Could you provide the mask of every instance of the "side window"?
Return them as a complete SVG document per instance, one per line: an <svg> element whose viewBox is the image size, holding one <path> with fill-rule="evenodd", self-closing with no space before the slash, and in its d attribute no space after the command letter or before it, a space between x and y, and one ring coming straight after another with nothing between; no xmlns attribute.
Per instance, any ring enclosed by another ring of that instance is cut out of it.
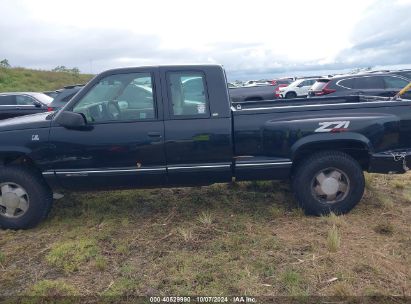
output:
<svg viewBox="0 0 411 304"><path fill-rule="evenodd" d="M5 96L0 96L0 105L16 105L16 101L15 96L9 95L3 95Z"/></svg>
<svg viewBox="0 0 411 304"><path fill-rule="evenodd" d="M30 97L23 95L18 95L14 96L16 97L16 104L19 105L33 105L33 101Z"/></svg>
<svg viewBox="0 0 411 304"><path fill-rule="evenodd" d="M67 102L78 92L73 92L75 93L70 93L70 94L66 96L61 99L62 102Z"/></svg>
<svg viewBox="0 0 411 304"><path fill-rule="evenodd" d="M338 82L338 85L346 88L353 89L354 89L355 85L355 79L351 78L349 79L345 79Z"/></svg>
<svg viewBox="0 0 411 304"><path fill-rule="evenodd" d="M384 79L385 84L385 88L388 88L401 89L407 85L408 83L409 82L400 78L396 77L385 76Z"/></svg>
<svg viewBox="0 0 411 304"><path fill-rule="evenodd" d="M366 77L356 78L355 81L355 88L358 89L384 89L384 82L382 77L378 76L373 76L375 77Z"/></svg>
<svg viewBox="0 0 411 304"><path fill-rule="evenodd" d="M130 73L128 74L120 74L107 76L101 80L76 104L73 110L74 112L83 113L89 123L98 122L150 120L156 118L155 103L153 92L152 77L150 73Z"/></svg>
<svg viewBox="0 0 411 304"><path fill-rule="evenodd" d="M172 105L170 114L177 116L196 116L209 117L209 107L206 95L206 86L204 73L198 72L169 72L168 74L169 89Z"/></svg>

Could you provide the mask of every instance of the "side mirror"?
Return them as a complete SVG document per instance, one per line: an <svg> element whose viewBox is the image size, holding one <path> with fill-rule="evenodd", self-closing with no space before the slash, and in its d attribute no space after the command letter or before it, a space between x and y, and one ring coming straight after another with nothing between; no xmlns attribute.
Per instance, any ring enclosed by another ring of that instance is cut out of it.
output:
<svg viewBox="0 0 411 304"><path fill-rule="evenodd" d="M56 122L62 126L69 129L82 129L86 127L87 126L87 122L85 117L84 114L80 113L73 112L67 111L61 111L56 117L55 122Z"/></svg>

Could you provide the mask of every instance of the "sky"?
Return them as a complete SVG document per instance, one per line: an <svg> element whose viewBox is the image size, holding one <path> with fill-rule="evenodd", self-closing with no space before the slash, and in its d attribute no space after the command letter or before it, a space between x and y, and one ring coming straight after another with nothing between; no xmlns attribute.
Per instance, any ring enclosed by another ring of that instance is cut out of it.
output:
<svg viewBox="0 0 411 304"><path fill-rule="evenodd" d="M7 58L11 65L39 69L51 69L57 66L77 67L84 73L98 73L104 70L118 67L167 64L218 63L225 67L229 79L272 78L276 76L287 76L317 74L323 75L338 71L348 70L359 67L411 67L411 0L280 0L245 1L241 0L143 0L118 0L114 1L74 0L0 0L0 59Z"/></svg>

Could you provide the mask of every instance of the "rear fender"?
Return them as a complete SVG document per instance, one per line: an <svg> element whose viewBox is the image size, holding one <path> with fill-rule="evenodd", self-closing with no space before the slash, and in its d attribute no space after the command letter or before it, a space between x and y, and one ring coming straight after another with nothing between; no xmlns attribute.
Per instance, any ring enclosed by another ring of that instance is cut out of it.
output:
<svg viewBox="0 0 411 304"><path fill-rule="evenodd" d="M292 159L295 159L299 152L304 150L311 149L315 148L321 150L328 150L332 148L338 148L339 145L342 148L349 148L356 149L360 148L367 151L371 153L373 150L372 144L368 138L361 134L352 132L343 132L341 133L320 133L314 134L304 137L297 141L292 145L291 150Z"/></svg>

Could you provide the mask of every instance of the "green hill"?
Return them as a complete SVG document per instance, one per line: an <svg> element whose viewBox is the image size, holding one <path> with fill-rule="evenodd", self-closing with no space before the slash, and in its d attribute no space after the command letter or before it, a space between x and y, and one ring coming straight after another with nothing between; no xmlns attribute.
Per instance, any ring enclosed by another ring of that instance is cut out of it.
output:
<svg viewBox="0 0 411 304"><path fill-rule="evenodd" d="M65 86L80 83L85 83L95 75L85 74L78 74L67 72L57 72L19 68L0 68L0 92L21 91L45 91L59 89Z"/></svg>

